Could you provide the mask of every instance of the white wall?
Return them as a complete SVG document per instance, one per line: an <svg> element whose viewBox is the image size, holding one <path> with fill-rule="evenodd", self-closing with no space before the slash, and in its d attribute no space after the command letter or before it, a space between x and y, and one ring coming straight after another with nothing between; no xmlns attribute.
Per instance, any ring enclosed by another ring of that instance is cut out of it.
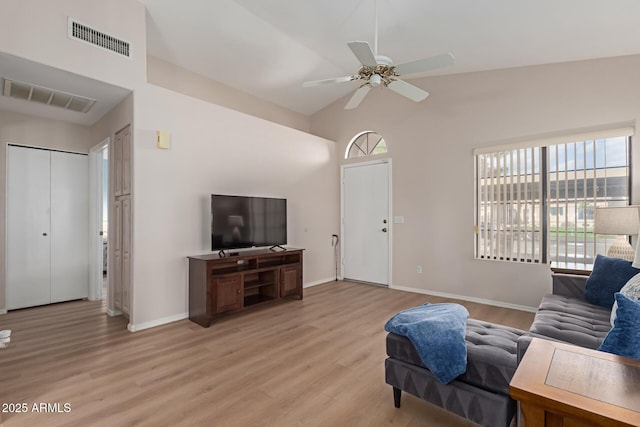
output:
<svg viewBox="0 0 640 427"><path fill-rule="evenodd" d="M132 329L139 329L161 322L185 316L188 311L188 256L210 252L210 193L283 197L288 199L288 245L304 248L304 284L332 280L334 269L331 236L338 231L338 173L335 146L333 142L158 87L146 85L135 92L135 117L133 194L134 240L133 277L134 287ZM171 148L167 150L156 149L155 138L157 129L171 133Z"/></svg>
<svg viewBox="0 0 640 427"><path fill-rule="evenodd" d="M92 145L91 131L88 127L40 118L22 114L0 111L0 273L0 312L6 311L6 284L5 280L6 242L6 163L7 143L25 145L76 152L87 153Z"/></svg>
<svg viewBox="0 0 640 427"><path fill-rule="evenodd" d="M1 9L4 24L0 26L0 51L123 87L132 88L146 79L146 43L145 6L136 1L126 0L111 0L107 2L100 0L59 0L53 1L31 0L3 0ZM131 59L67 37L67 28L69 16L84 24L130 43L132 51Z"/></svg>
<svg viewBox="0 0 640 427"><path fill-rule="evenodd" d="M385 137L393 163L393 213L405 216L406 223L393 226L393 285L424 291L447 293L517 305L535 307L551 285L549 266L474 260L474 204L473 148L505 143L512 141L618 124L636 125L640 112L640 56L616 58L418 79L411 81L432 93L424 102L416 104L387 90L372 90L358 110L343 110L348 98L342 99L311 117L311 132L339 142L338 153L342 157L348 141L361 130L375 130ZM633 179L634 202L640 202L640 175L635 167ZM633 163L640 164L639 149L634 149ZM416 265L423 265L424 274L416 274Z"/></svg>
<svg viewBox="0 0 640 427"><path fill-rule="evenodd" d="M309 117L261 99L253 95L236 89L155 57L149 56L147 60L147 79L149 83L191 96L270 121L305 132L309 132L310 122Z"/></svg>
<svg viewBox="0 0 640 427"><path fill-rule="evenodd" d="M97 144L109 137L113 139L115 133L123 128L127 125L133 123L133 94L131 94L91 127L92 140Z"/></svg>

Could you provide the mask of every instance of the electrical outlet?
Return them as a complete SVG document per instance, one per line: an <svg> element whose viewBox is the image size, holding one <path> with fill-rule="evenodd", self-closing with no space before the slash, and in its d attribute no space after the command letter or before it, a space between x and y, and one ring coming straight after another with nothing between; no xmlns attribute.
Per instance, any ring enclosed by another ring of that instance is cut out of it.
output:
<svg viewBox="0 0 640 427"><path fill-rule="evenodd" d="M416 268L417 275L418 274L422 274L423 272L422 266L418 265Z"/></svg>

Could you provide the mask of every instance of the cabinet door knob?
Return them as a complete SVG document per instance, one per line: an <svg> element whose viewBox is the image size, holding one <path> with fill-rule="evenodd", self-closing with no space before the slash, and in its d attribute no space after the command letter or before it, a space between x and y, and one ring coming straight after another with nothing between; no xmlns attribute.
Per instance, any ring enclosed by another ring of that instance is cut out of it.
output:
<svg viewBox="0 0 640 427"><path fill-rule="evenodd" d="M239 289L236 291L238 295L239 293L240 295L241 291Z"/></svg>
<svg viewBox="0 0 640 427"><path fill-rule="evenodd" d="M42 233L42 236L47 236L47 235L46 231L45 233Z"/></svg>

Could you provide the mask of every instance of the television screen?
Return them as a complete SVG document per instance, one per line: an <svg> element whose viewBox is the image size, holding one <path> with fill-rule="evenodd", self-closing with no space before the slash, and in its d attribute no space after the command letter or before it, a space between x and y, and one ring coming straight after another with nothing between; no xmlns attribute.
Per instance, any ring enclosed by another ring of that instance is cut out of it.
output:
<svg viewBox="0 0 640 427"><path fill-rule="evenodd" d="M211 195L211 211L212 215L211 232L212 250L217 250L266 246L285 245L287 241L287 230L286 199L222 195Z"/></svg>

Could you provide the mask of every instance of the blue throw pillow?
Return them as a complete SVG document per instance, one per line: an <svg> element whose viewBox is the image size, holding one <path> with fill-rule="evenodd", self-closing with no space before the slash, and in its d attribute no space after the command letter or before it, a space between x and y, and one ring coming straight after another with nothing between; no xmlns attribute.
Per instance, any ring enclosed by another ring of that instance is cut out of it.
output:
<svg viewBox="0 0 640 427"><path fill-rule="evenodd" d="M619 292L622 287L635 275L640 273L640 270L632 267L631 262L623 259L605 257L607 256L597 255L594 263L593 270L586 282L584 297L588 302L611 309L614 302L614 293Z"/></svg>
<svg viewBox="0 0 640 427"><path fill-rule="evenodd" d="M640 273L631 278L621 289L619 292L629 298L633 300L640 300ZM616 317L617 305L615 301L611 312L610 321L612 328L614 325L614 321Z"/></svg>
<svg viewBox="0 0 640 427"><path fill-rule="evenodd" d="M632 300L620 293L615 293L615 299L618 306L616 319L614 320L615 325L608 333L598 350L626 357L640 360L640 301Z"/></svg>

